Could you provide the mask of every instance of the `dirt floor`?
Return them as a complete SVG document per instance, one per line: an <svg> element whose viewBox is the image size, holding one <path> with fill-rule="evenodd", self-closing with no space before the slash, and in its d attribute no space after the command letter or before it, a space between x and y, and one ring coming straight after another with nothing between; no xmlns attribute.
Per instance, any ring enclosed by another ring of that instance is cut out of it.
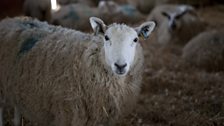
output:
<svg viewBox="0 0 224 126"><path fill-rule="evenodd" d="M150 41L142 43L145 51L145 70L142 91L137 104L136 109L118 126L224 126L224 72L208 72L204 70L195 68L195 67L189 65L181 60L181 55L182 47L172 46L166 48L162 48ZM224 28L224 5L216 5L216 6L199 9L199 13L210 25L209 29L220 28L220 27ZM27 126L25 122L22 126ZM6 124L11 125L10 121Z"/></svg>

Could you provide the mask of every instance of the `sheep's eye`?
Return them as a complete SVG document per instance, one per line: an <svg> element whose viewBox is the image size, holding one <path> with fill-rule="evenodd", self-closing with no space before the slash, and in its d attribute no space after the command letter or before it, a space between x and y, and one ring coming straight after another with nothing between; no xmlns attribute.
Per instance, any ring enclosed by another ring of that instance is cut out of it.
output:
<svg viewBox="0 0 224 126"><path fill-rule="evenodd" d="M137 42L138 42L138 38L136 38L132 41Z"/></svg>
<svg viewBox="0 0 224 126"><path fill-rule="evenodd" d="M106 34L105 36L105 40L108 41L109 39L109 38Z"/></svg>

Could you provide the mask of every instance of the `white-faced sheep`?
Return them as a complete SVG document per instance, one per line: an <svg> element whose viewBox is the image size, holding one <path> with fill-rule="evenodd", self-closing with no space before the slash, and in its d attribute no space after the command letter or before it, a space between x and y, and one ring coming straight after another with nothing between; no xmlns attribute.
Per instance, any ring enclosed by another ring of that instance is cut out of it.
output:
<svg viewBox="0 0 224 126"><path fill-rule="evenodd" d="M156 36L157 42L163 45L172 44L176 44L183 45L187 43L193 36L195 36L206 28L206 24L200 18L193 7L188 5L163 5L156 7L149 16L148 20L153 20L157 23Z"/></svg>
<svg viewBox="0 0 224 126"><path fill-rule="evenodd" d="M151 12L148 17L148 20L152 20L156 21L157 27L160 26L163 21L167 19L162 13L164 12L171 13L179 12L179 7L177 5L171 4L166 4L164 5L160 5L155 7ZM190 7L192 6L187 6Z"/></svg>
<svg viewBox="0 0 224 126"><path fill-rule="evenodd" d="M224 35L224 29L220 30L215 30L204 32L200 34L194 38L184 47L182 56L184 60L192 65L196 66L196 67L204 69L210 71L217 71L224 70Z"/></svg>
<svg viewBox="0 0 224 126"><path fill-rule="evenodd" d="M125 115L132 109L140 90L143 69L143 55L141 46L139 42L139 36L148 37L155 26L154 22L146 22L136 28L132 28L124 24L112 24L108 26L99 18L91 17L90 22L95 35L86 34L76 31L50 25L34 20L23 18L6 19L0 22L0 36L2 36L0 44L0 70L2 74L0 76L1 88L0 90L1 94L0 98L5 99L10 104L18 107L18 109L25 118L42 126L97 126L101 124L106 125L112 124Z"/></svg>
<svg viewBox="0 0 224 126"><path fill-rule="evenodd" d="M51 0L25 0L23 7L24 13L27 16L29 16L37 18L42 21L47 20L45 21L50 21L51 17Z"/></svg>

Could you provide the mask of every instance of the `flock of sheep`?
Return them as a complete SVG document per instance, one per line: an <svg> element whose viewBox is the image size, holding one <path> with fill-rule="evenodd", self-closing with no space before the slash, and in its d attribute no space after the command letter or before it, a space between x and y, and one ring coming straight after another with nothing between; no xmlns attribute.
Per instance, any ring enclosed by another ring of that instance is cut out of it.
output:
<svg viewBox="0 0 224 126"><path fill-rule="evenodd" d="M78 0L57 1L61 4L57 5L55 10L52 9L52 1L43 0L39 1L35 0L26 0L24 4L24 10L26 15L38 18L39 20L26 17L9 18L5 19L0 22L0 37L1 35L0 50L0 126L3 126L2 116L4 107L8 105L15 108L14 126L20 125L20 114L30 121L43 126L97 126L101 125L106 126L111 126L116 124L123 117L129 113L134 106L140 90L143 70L143 65L144 59L142 47L140 43L141 38L146 39L152 36L157 43L163 48L172 45L182 46L183 50L182 58L187 62L200 68L210 70L223 70L224 56L224 29L216 29L212 31L205 31L209 27L197 13L194 7L189 5L159 4L153 9L147 5L151 5L151 3L144 4L143 0L138 2L131 0L132 5L126 4L120 5L115 2L123 3L123 1L100 1L98 5L92 1ZM122 22L132 25L143 21L138 27L131 27L125 24L119 24ZM85 31L91 28L93 29L93 34L81 32L79 30ZM45 20L54 25L39 21L40 20ZM77 30L68 29L60 26L72 28ZM148 16L141 14L150 12ZM62 5L66 3L71 3L73 4ZM154 29L154 34L150 34Z"/></svg>

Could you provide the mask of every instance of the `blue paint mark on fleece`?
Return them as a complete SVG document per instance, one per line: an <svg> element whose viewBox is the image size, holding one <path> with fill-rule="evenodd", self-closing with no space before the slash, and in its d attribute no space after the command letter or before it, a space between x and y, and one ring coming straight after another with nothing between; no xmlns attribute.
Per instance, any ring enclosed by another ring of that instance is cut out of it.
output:
<svg viewBox="0 0 224 126"><path fill-rule="evenodd" d="M23 54L27 52L34 47L34 46L38 40L37 38L32 37L27 39L23 42L23 43L19 52L19 54Z"/></svg>
<svg viewBox="0 0 224 126"><path fill-rule="evenodd" d="M134 16L134 13L137 11L135 7L131 5L122 5L121 8L121 10L125 15L130 16Z"/></svg>
<svg viewBox="0 0 224 126"><path fill-rule="evenodd" d="M41 27L37 24L37 23L29 21L25 21L23 22L18 22L19 25L24 29L37 28Z"/></svg>

